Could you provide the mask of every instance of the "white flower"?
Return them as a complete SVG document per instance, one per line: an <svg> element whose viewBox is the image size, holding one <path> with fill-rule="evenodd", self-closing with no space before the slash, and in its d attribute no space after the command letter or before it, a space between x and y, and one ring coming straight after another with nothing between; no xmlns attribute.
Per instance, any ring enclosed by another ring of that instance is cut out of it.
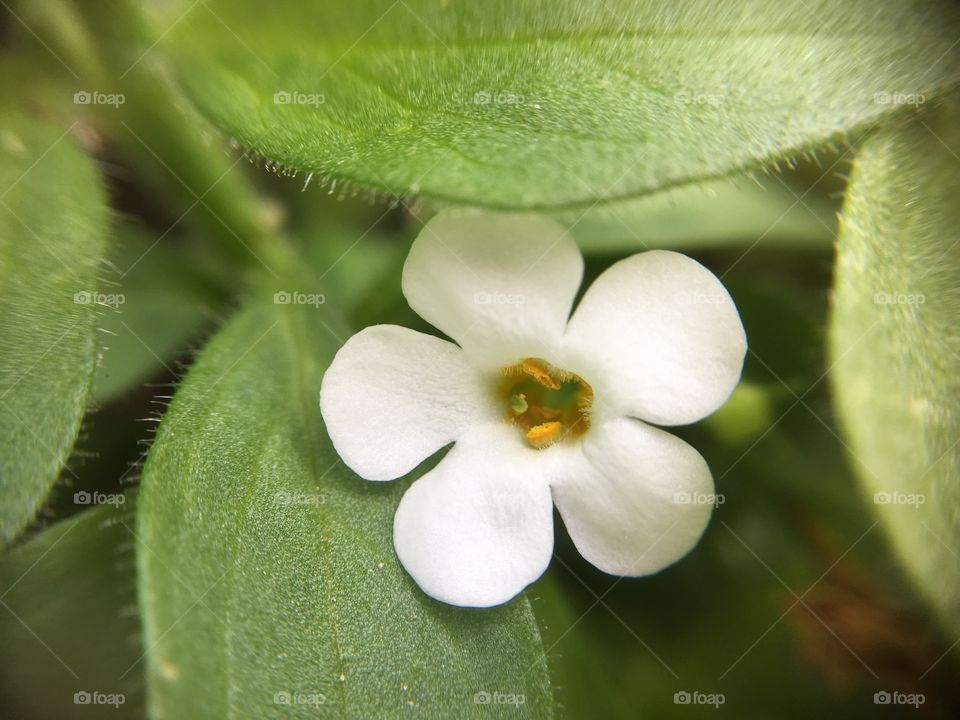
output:
<svg viewBox="0 0 960 720"><path fill-rule="evenodd" d="M485 607L508 601L543 573L552 555L554 503L581 555L604 572L631 577L653 573L678 560L698 542L712 512L713 479L703 458L689 444L656 427L694 423L726 402L740 376L747 343L738 312L719 280L696 261L674 252L650 251L619 261L601 275L570 314L583 275L583 257L565 229L541 216L449 211L437 215L415 240L403 270L403 292L413 309L457 344L393 325L370 326L351 338L339 351L323 380L319 404L332 441L343 461L364 479L380 481L401 478L443 447L455 443L438 465L413 483L401 501L394 520L394 545L401 563L427 594L454 605Z"/></svg>

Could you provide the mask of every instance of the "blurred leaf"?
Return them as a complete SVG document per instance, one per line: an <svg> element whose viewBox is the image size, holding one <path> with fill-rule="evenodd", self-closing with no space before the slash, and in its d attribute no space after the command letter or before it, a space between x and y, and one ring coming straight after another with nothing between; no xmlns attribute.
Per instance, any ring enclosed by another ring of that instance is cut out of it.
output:
<svg viewBox="0 0 960 720"><path fill-rule="evenodd" d="M960 156L960 133L955 122L960 104L955 97L949 103L875 136L865 144L855 165L841 223L831 334L834 389L856 469L899 555L943 617L955 629L960 628L960 526L956 523L960 494L960 340L957 330L960 302L957 279L960 274Z"/></svg>
<svg viewBox="0 0 960 720"><path fill-rule="evenodd" d="M142 666L137 665L140 655L132 529L131 496L110 496L111 503L92 508L54 525L0 558L0 659L0 704L6 717L29 720L88 718L94 717L139 718L143 716ZM75 693L123 694L118 710L112 705L74 703Z"/></svg>
<svg viewBox="0 0 960 720"><path fill-rule="evenodd" d="M373 302L384 293L384 285L396 283L399 288L401 268L412 240L410 232L389 234L375 222L368 225L366 218L359 222L355 218L350 222L326 216L314 227L296 230L305 242L305 254L315 272L315 277L328 291L327 302L332 302L337 308L349 312L364 302ZM308 233L316 236L308 239Z"/></svg>
<svg viewBox="0 0 960 720"><path fill-rule="evenodd" d="M319 3L279 0L266 15L257 1L179 2L154 5L154 35L166 42L194 102L229 136L282 166L393 192L499 207L558 207L633 196L687 181L719 176L829 143L908 106L910 95L931 97L956 83L960 13L948 0L876 4L871 0L720 0L714 3L611 0L601 3L494 0L482 4L425 0Z"/></svg>
<svg viewBox="0 0 960 720"><path fill-rule="evenodd" d="M330 309L270 303L270 297L258 297L205 348L175 397L146 463L139 513L140 534L153 552L141 554L141 588L149 653L148 684L152 713L167 717L349 717L487 717L491 708L474 702L476 692L523 693L526 702L516 707L516 717L552 717L552 691L537 625L525 598L486 612L449 607L425 597L400 567L392 550L392 517L407 482L373 483L363 481L343 467L326 437L317 402L321 376L345 332Z"/></svg>
<svg viewBox="0 0 960 720"><path fill-rule="evenodd" d="M760 436L774 422L773 407L773 397L777 388L772 392L768 387L742 380L727 402L716 412L704 420L705 426L711 429L720 441L733 445L743 444Z"/></svg>
<svg viewBox="0 0 960 720"><path fill-rule="evenodd" d="M58 102L60 93L70 93L61 99L72 101L71 114L99 130L98 141L107 140L107 151L119 153L123 169L144 185L151 210L164 212L164 225L157 233L158 238L168 227L186 223L209 241L218 243L224 252L221 262L234 268L246 265L262 268L260 241L267 230L263 207L244 176L241 160L227 156L212 127L191 107L149 46L154 42L148 38L140 4L129 0L103 0L93 3L64 0L33 0L22 9L29 32L18 26L27 40L43 44L40 54L54 52L70 70L56 95L48 91L48 103Z"/></svg>
<svg viewBox="0 0 960 720"><path fill-rule="evenodd" d="M97 402L108 402L144 382L159 370L175 362L178 354L187 349L191 340L206 327L223 299L202 274L202 267L210 263L191 242L157 242L143 230L128 224L120 227L121 237L111 258L118 274L111 284L111 291L122 296L123 302L100 317L100 329L106 333L106 348L95 373L93 393Z"/></svg>
<svg viewBox="0 0 960 720"><path fill-rule="evenodd" d="M784 180L774 177L761 182L749 176L684 185L633 200L598 205L586 210L569 210L558 214L557 219L570 226L581 247L587 252L621 252L660 248L673 249L707 248L717 246L762 244L766 246L819 249L829 248L834 238L836 223L833 206L819 196L791 190Z"/></svg>
<svg viewBox="0 0 960 720"><path fill-rule="evenodd" d="M805 391L826 369L823 358L824 331L826 303L822 286L811 290L803 286L803 275L818 259L814 258L804 265L795 254L776 259L787 267L779 274L760 275L741 265L722 277L741 312L750 347L745 361L744 376L755 382L763 382L786 392L786 385L797 393ZM824 283L829 282L829 259L818 260L826 268ZM764 263L769 267L775 263L771 260Z"/></svg>
<svg viewBox="0 0 960 720"><path fill-rule="evenodd" d="M0 133L0 544L8 544L33 517L68 458L83 417L97 353L95 305L103 301L98 284L99 266L104 253L108 218L105 196L96 168L76 146L66 130L7 114Z"/></svg>

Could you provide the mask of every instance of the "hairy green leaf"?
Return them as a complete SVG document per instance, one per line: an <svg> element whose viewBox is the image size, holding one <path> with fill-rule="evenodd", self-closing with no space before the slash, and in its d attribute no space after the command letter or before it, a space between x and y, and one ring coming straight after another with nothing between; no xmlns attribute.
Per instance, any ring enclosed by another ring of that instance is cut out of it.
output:
<svg viewBox="0 0 960 720"><path fill-rule="evenodd" d="M831 338L834 367L833 386L855 466L900 557L948 623L960 629L960 526L957 521L960 502L960 336L956 331L960 311L960 206L960 134L955 121L960 104L955 100L874 137L863 147L855 166L841 221Z"/></svg>
<svg viewBox="0 0 960 720"><path fill-rule="evenodd" d="M95 333L97 308L104 300L98 284L99 264L104 253L108 216L103 189L95 165L78 149L67 130L41 124L25 118L7 115L0 131L0 545L8 542L32 519L68 458L84 413L97 352Z"/></svg>
<svg viewBox="0 0 960 720"><path fill-rule="evenodd" d="M211 263L194 245L167 238L160 242L140 228L127 225L121 228L121 239L111 257L111 263L117 270L110 283L111 292L117 296L118 301L112 311L103 313L99 320L105 348L95 374L93 392L96 401L106 402L123 394L165 368L170 370L177 358L210 321L224 299L202 271Z"/></svg>
<svg viewBox="0 0 960 720"><path fill-rule="evenodd" d="M132 494L96 497L108 502L55 524L0 558L0 663L0 703L5 717L32 720L108 717L119 719L143 717L142 669L134 575Z"/></svg>
<svg viewBox="0 0 960 720"><path fill-rule="evenodd" d="M386 191L501 207L555 207L637 195L690 180L723 175L830 142L941 91L957 82L959 12L948 0L878 3L868 0L739 0L659 2L652 0L608 0L604 2L505 0L471 3L430 0L307 3L279 0L264 14L261 3L220 0L198 3L182 0L155 10L154 33L167 44L194 101L225 133L274 162L327 179L343 179Z"/></svg>
<svg viewBox="0 0 960 720"><path fill-rule="evenodd" d="M258 296L202 353L174 399L146 464L138 515L144 550L140 556L141 589L148 659L148 686L151 710L158 717L260 718L265 717L487 717L491 708L474 700L482 692L523 695L524 703L510 708L517 717L552 717L552 692L539 632L526 598L489 611L447 607L426 597L401 569L392 549L392 514L407 483L368 483L343 467L326 436L317 402L322 373L344 334L331 309L274 302Z"/></svg>

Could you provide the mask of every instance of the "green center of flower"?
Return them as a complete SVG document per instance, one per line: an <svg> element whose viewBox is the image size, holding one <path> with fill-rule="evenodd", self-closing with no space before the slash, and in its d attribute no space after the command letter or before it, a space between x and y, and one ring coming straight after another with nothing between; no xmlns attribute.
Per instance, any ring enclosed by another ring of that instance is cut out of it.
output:
<svg viewBox="0 0 960 720"><path fill-rule="evenodd" d="M499 393L507 407L506 419L521 429L528 443L534 448L543 448L558 442L577 438L589 428L593 391L589 384L577 375L556 367L541 358L524 358L516 364L503 368L501 372L503 377L499 385Z"/></svg>

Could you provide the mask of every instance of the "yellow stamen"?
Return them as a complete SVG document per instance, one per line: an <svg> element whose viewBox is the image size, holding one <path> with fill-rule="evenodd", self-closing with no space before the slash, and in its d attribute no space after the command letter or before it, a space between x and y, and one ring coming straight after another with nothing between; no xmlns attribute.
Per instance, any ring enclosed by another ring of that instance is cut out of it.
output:
<svg viewBox="0 0 960 720"><path fill-rule="evenodd" d="M520 371L545 387L555 390L560 388L560 382L551 375L550 368L545 362L535 358L526 358L521 361L520 366Z"/></svg>
<svg viewBox="0 0 960 720"><path fill-rule="evenodd" d="M520 429L531 447L542 448L559 441L575 440L589 429L593 395L592 388L584 379L541 358L529 357L501 369L502 378L495 391L500 394L509 409L505 419Z"/></svg>
<svg viewBox="0 0 960 720"><path fill-rule="evenodd" d="M526 434L526 439L533 447L542 448L555 442L560 436L563 430L563 426L562 422L552 421L537 425L529 429Z"/></svg>

